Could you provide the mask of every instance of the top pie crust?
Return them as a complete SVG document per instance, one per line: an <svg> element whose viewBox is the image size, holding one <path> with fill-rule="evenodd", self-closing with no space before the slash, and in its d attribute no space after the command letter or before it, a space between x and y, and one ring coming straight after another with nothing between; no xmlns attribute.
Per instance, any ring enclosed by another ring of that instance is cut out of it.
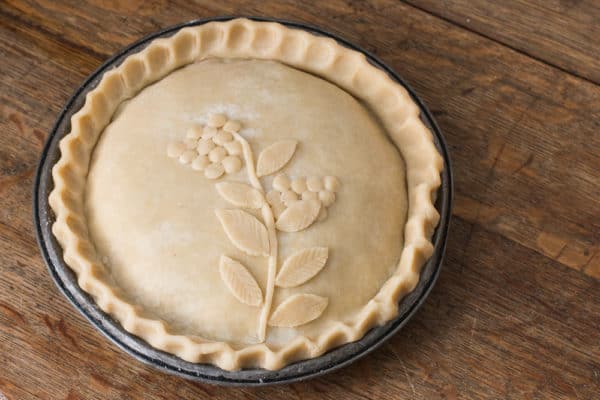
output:
<svg viewBox="0 0 600 400"><path fill-rule="evenodd" d="M65 262L77 273L79 286L93 296L99 307L116 318L126 330L146 340L152 346L192 362L211 363L229 371L252 366L275 370L297 360L316 357L333 347L359 339L371 328L397 316L399 300L417 285L420 269L433 250L430 238L439 216L433 205L443 165L430 133L419 119L419 110L403 87L368 62L364 56L329 39L273 23L237 19L182 29L168 39L157 39L140 52L125 59L120 66L104 74L97 88L88 93L84 107L71 118L72 131L60 141L61 157L52 170L55 186L49 202L57 217L52 230L63 248ZM227 148L193 162L183 154L186 132L191 137L218 131L225 132L209 146ZM269 195L270 188L288 190L305 185L306 200ZM207 167L209 159L220 167Z"/></svg>

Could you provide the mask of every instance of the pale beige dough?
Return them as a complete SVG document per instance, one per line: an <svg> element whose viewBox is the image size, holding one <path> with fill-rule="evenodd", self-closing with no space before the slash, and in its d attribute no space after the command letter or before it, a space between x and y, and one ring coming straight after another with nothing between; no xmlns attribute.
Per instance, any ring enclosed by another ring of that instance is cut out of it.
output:
<svg viewBox="0 0 600 400"><path fill-rule="evenodd" d="M276 288L272 310L293 294L309 293L327 298L328 304L323 314L316 320L295 328L268 327L266 342L275 347L282 346L299 334L314 338L337 321L351 321L396 270L403 247L403 233L407 211L406 179L403 162L398 151L370 112L347 92L322 79L273 61L212 59L190 64L147 87L125 104L101 135L93 152L84 198L85 212L92 241L100 255L108 259L106 267L127 301L139 306L147 316L166 321L173 333L226 341L238 346L256 342L260 308L244 304L237 300L225 286L219 272L219 257L225 255L243 263L255 278L264 294L267 276L267 258L249 256L232 246L215 214L215 208L232 208L217 192L215 183L227 180L248 183L245 168L215 180L167 155L176 153L168 144L184 140L188 131L199 124L223 125L226 121L221 117L208 121L209 116L217 114L241 123L239 134L248 141L256 157L263 149L279 140L294 140L298 143L293 159L282 169L294 186L295 178L332 176L325 181L325 187L339 183L334 202L327 210L327 218L303 231L294 233L278 232L279 248L278 266L293 253L304 248L325 247L329 248L329 260L320 273L301 286L293 288ZM265 191L271 190L273 176L260 178ZM309 189L321 190L323 184L306 180Z"/></svg>

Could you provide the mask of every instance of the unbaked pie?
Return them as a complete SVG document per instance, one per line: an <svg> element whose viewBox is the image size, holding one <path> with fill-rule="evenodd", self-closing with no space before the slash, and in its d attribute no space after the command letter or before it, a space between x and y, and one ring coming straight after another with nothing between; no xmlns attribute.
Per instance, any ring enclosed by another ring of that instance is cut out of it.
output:
<svg viewBox="0 0 600 400"><path fill-rule="evenodd" d="M60 143L61 157L52 170L55 187L49 199L57 218L52 230L64 250L64 261L77 273L79 286L127 330L155 347L191 362L211 363L229 371L251 366L277 370L293 361L317 357L333 347L360 339L368 330L397 316L399 300L417 285L420 269L433 250L430 239L439 216L433 205L443 165L430 133L419 119L419 110L405 90L380 70L368 63L364 56L329 39L278 24L237 19L181 29L173 37L157 40L106 74L71 121L71 131Z"/></svg>

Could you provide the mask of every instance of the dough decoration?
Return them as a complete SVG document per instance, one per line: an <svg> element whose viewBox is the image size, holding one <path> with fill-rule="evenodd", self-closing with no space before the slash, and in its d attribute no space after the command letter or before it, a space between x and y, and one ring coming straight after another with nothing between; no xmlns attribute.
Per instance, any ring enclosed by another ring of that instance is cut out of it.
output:
<svg viewBox="0 0 600 400"><path fill-rule="evenodd" d="M259 209L264 205L265 201L260 191L246 184L226 182L221 182L216 185L218 193L226 200L233 205L244 208Z"/></svg>
<svg viewBox="0 0 600 400"><path fill-rule="evenodd" d="M279 170L290 161L296 149L297 142L293 140L283 140L275 143L263 150L259 156L257 164L257 176L261 177L269 175Z"/></svg>
<svg viewBox="0 0 600 400"><path fill-rule="evenodd" d="M293 205L301 200L306 201L311 200L320 203L320 208L316 218L319 222L323 220L327 217L327 209L336 201L335 192L339 190L340 184L338 179L332 176L318 177L301 177L291 178L284 174L278 174L273 181L272 190L267 193L266 199L272 208L276 218L280 218L281 214ZM311 189L308 184L309 179L311 183Z"/></svg>
<svg viewBox="0 0 600 400"><path fill-rule="evenodd" d="M232 243L240 250L252 256L269 256L270 243L269 242L269 235L267 229L256 217L242 210L236 209L216 209L215 212L224 229L225 233Z"/></svg>
<svg viewBox="0 0 600 400"><path fill-rule="evenodd" d="M258 324L258 337L261 342L265 342L267 325L279 327L297 327L320 317L328 305L328 298L306 293L293 295L284 300L271 315L272 302L275 286L285 288L297 287L312 279L325 267L329 252L327 247L316 247L299 250L286 259L278 273L278 254L277 231L290 233L299 232L326 218L328 209L336 200L335 192L339 191L340 183L334 176L289 178L286 174L279 174L273 178L271 190L266 194L260 179L278 172L290 162L299 144L293 140L280 140L266 147L259 155L255 166L252 150L248 142L240 133L242 126L239 121L229 120L224 114L213 114L208 117L206 126L196 125L190 127L184 140L168 143L166 155L197 171L203 171L207 179L219 179L225 174L238 173L245 163L249 184L223 181L215 185L219 195L237 209L216 209L215 213L222 226L227 237L236 248L251 256L268 257L267 285L264 300L262 291L255 278L243 264L225 255L221 256L219 268L221 278L225 286L236 299L249 306L262 307ZM241 209L260 210L262 221L249 212Z"/></svg>
<svg viewBox="0 0 600 400"><path fill-rule="evenodd" d="M285 232L298 232L305 229L315 222L319 214L321 208L321 204L318 200L312 199L295 201L288 206L286 210L284 210L277 220L276 226L278 230Z"/></svg>
<svg viewBox="0 0 600 400"><path fill-rule="evenodd" d="M262 301L262 292L258 284L250 272L241 263L226 256L221 256L220 265L220 274L223 281L235 297L242 303L252 306L259 306Z"/></svg>
<svg viewBox="0 0 600 400"><path fill-rule="evenodd" d="M287 288L299 286L314 277L326 264L328 257L328 247L314 247L298 251L287 258L283 264L277 276L276 281L276 286Z"/></svg>
<svg viewBox="0 0 600 400"><path fill-rule="evenodd" d="M239 144L234 138L233 134L237 132L242 126L236 121L229 121L223 114L213 114L209 118L206 126L196 125L189 128L184 140L171 142L167 147L167 155L172 158L177 158L181 164L189 164L194 170L203 171L206 178L211 179L217 179L226 174L232 174L240 171L243 165L240 156L242 152Z"/></svg>
<svg viewBox="0 0 600 400"><path fill-rule="evenodd" d="M283 301L273 313L269 321L269 325L280 327L293 327L302 325L311 321L319 317L328 305L328 299L323 297L312 294L296 294Z"/></svg>

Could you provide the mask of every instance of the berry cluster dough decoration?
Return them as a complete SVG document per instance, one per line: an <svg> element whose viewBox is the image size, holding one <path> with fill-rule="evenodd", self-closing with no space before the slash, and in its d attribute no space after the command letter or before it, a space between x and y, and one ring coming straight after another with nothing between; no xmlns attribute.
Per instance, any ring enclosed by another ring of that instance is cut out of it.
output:
<svg viewBox="0 0 600 400"><path fill-rule="evenodd" d="M240 171L243 165L241 143L233 136L241 129L241 125L238 121L228 120L224 114L212 114L205 126L198 124L193 125L187 132L185 139L180 141L174 141L168 144L167 153L169 157L178 159L181 164L190 165L192 169L204 172L205 177L209 179L218 179L224 174L232 174Z"/></svg>
<svg viewBox="0 0 600 400"><path fill-rule="evenodd" d="M291 207L295 204L304 201L312 201L319 205L319 211L317 217L317 221L323 221L327 216L327 210L336 200L336 193L340 187L340 182L338 178L333 176L318 177L314 176L308 177L299 177L291 178L284 174L278 174L273 181L272 190L267 193L267 200L273 209L274 215L278 218Z"/></svg>

